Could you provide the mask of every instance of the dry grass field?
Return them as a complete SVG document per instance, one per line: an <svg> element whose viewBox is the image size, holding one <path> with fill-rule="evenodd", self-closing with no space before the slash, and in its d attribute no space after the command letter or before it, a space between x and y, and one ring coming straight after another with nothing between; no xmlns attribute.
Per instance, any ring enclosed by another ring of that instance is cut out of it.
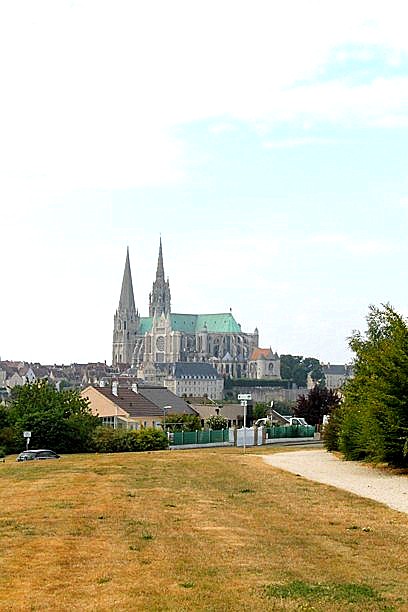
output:
<svg viewBox="0 0 408 612"><path fill-rule="evenodd" d="M0 611L164 611L365 610L408 610L408 516L327 486L316 484L265 465L255 451L243 455L235 449L209 449L191 451L109 455L64 456L60 461L0 464Z"/></svg>

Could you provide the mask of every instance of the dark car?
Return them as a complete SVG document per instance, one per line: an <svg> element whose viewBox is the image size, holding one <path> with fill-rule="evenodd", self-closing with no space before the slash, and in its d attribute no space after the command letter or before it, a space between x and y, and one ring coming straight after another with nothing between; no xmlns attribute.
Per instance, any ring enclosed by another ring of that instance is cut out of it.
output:
<svg viewBox="0 0 408 612"><path fill-rule="evenodd" d="M42 449L32 450L25 451L19 454L16 460L19 461L42 460L47 459L58 459L61 457L52 450Z"/></svg>

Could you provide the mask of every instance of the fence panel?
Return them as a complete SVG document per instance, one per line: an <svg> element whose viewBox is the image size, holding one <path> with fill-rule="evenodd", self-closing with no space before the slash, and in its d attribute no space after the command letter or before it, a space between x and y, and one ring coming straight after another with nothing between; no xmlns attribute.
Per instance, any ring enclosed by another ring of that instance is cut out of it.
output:
<svg viewBox="0 0 408 612"><path fill-rule="evenodd" d="M228 428L223 430L205 430L189 432L190 431L180 431L172 433L172 438L171 445L197 444L220 443L229 441L229 432Z"/></svg>
<svg viewBox="0 0 408 612"><path fill-rule="evenodd" d="M281 438L294 438L309 437L313 437L315 430L315 426L308 426L290 425L288 426L280 426L270 427L266 428L267 437L270 439Z"/></svg>

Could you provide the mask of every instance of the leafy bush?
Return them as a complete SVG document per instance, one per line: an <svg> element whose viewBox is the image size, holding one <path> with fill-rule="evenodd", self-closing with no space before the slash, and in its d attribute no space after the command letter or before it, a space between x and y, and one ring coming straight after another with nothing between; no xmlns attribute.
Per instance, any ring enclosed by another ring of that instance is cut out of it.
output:
<svg viewBox="0 0 408 612"><path fill-rule="evenodd" d="M227 428L228 426L228 421L224 416L220 415L213 415L206 420L206 424L209 429L216 430L222 430Z"/></svg>
<svg viewBox="0 0 408 612"><path fill-rule="evenodd" d="M329 451L339 451L339 439L343 422L344 415L340 405L331 412L328 423L323 427L322 434L323 441L325 448Z"/></svg>
<svg viewBox="0 0 408 612"><path fill-rule="evenodd" d="M198 415L192 414L170 414L166 416L166 428L173 432L178 431L192 431L201 430L201 421Z"/></svg>
<svg viewBox="0 0 408 612"><path fill-rule="evenodd" d="M95 431L92 438L91 449L96 452L104 452L108 453L123 452L135 452L166 449L168 446L168 438L162 430L150 428L146 428L139 430L113 429L108 427L98 426Z"/></svg>
<svg viewBox="0 0 408 612"><path fill-rule="evenodd" d="M2 446L0 446L0 459L2 459L6 456L7 452L6 454L6 448Z"/></svg>

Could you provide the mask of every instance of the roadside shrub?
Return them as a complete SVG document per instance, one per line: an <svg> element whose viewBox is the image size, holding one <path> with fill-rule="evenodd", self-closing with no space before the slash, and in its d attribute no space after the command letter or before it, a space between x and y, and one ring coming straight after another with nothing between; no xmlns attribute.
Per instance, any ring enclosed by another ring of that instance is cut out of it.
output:
<svg viewBox="0 0 408 612"><path fill-rule="evenodd" d="M161 450L168 448L168 438L162 430L150 428L146 428L139 430L114 429L101 426L96 428L92 438L92 450L95 452L104 452L108 453L123 452L137 452L153 450Z"/></svg>
<svg viewBox="0 0 408 612"><path fill-rule="evenodd" d="M201 429L201 421L198 415L192 414L168 414L166 417L166 429L173 432L180 431L195 431Z"/></svg>
<svg viewBox="0 0 408 612"><path fill-rule="evenodd" d="M0 446L0 459L3 459L6 455L6 451L5 447Z"/></svg>
<svg viewBox="0 0 408 612"><path fill-rule="evenodd" d="M216 430L222 430L227 428L228 426L228 421L224 416L220 415L214 415L209 417L206 421L206 425L209 429Z"/></svg>
<svg viewBox="0 0 408 612"><path fill-rule="evenodd" d="M330 415L328 423L323 427L322 434L323 443L326 450L331 451L339 451L339 440L342 426L343 418L343 414L340 406L335 408Z"/></svg>
<svg viewBox="0 0 408 612"><path fill-rule="evenodd" d="M21 446L21 438L17 436L16 431L11 427L5 427L2 429L0 429L0 447L5 449L6 454L10 454L19 451Z"/></svg>

